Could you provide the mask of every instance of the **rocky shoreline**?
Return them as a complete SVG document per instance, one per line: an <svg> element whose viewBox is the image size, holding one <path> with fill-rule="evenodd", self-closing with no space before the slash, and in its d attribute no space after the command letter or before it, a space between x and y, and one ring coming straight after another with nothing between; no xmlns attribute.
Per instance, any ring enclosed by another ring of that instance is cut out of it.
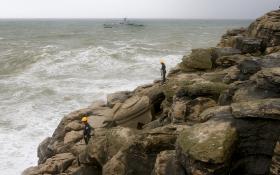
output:
<svg viewBox="0 0 280 175"><path fill-rule="evenodd" d="M76 111L64 116L52 136L45 139L38 147L37 154L39 159L38 166L28 168L21 174L26 175L50 174L85 175L93 174L116 175L140 174L165 175L209 175L213 174L222 175L230 174L237 175L262 175L269 174L280 175L280 10L268 13L255 21L247 28L236 29L228 31L222 38L217 47L202 49L193 49L191 54L183 57L182 62L169 72L166 84L162 85L157 81L151 84L138 87L133 91L123 91L108 95L107 102L96 101L87 108ZM85 145L82 134L83 126L80 121L83 116L89 116L89 123L95 128L89 144Z"/></svg>

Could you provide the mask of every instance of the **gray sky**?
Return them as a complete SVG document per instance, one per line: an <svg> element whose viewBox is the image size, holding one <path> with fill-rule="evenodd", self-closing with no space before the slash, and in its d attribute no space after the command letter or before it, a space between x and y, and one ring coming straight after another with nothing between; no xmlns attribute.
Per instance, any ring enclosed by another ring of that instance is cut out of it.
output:
<svg viewBox="0 0 280 175"><path fill-rule="evenodd" d="M0 0L0 18L120 18L124 17L133 18L202 18L237 19L244 18L249 19L256 18L271 10L279 8L280 0Z"/></svg>

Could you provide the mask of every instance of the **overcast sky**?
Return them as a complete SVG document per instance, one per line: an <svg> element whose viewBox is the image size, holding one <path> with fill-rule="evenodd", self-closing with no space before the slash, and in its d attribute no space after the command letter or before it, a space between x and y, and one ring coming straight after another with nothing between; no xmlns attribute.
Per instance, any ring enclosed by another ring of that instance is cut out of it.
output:
<svg viewBox="0 0 280 175"><path fill-rule="evenodd" d="M120 18L124 17L133 18L201 18L238 19L250 19L258 17L271 10L279 8L280 0L0 0L0 18Z"/></svg>

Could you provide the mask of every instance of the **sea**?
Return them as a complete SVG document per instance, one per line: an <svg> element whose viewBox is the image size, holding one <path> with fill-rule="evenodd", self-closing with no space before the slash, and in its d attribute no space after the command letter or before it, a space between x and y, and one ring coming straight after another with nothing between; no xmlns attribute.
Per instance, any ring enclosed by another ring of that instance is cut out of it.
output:
<svg viewBox="0 0 280 175"><path fill-rule="evenodd" d="M131 19L131 23L140 24L144 26L120 25L121 19L0 19L0 161L0 175L19 175L25 168L37 165L37 147L42 140L51 135L63 116L75 110L86 107L96 100L106 100L106 95L115 91L132 90L140 85L150 83L160 78L160 59L164 60L168 70L180 62L183 56L190 53L193 48L215 47L222 35L229 29L249 26L250 20L187 20ZM113 27L104 29L104 23Z"/></svg>

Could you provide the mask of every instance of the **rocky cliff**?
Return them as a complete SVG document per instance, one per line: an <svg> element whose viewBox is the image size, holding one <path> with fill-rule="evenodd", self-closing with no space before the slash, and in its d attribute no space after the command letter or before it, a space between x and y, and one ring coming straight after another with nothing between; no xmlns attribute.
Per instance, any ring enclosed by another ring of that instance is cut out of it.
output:
<svg viewBox="0 0 280 175"><path fill-rule="evenodd" d="M190 55L184 56L181 63L169 73L166 84L162 85L156 81L152 84L139 87L131 92L119 92L108 95L107 102L96 102L87 108L73 112L63 118L51 137L46 138L39 146L37 152L39 160L37 166L26 169L23 175L52 174L87 175L93 174L116 175L140 174L165 175L228 175L253 175L280 174L280 41L280 10L269 13L253 22L248 28L237 29L229 31L224 35L217 47L200 49L194 49ZM95 129L88 145L85 144L82 138L82 131L83 127L80 121L83 116L89 116L90 123Z"/></svg>

